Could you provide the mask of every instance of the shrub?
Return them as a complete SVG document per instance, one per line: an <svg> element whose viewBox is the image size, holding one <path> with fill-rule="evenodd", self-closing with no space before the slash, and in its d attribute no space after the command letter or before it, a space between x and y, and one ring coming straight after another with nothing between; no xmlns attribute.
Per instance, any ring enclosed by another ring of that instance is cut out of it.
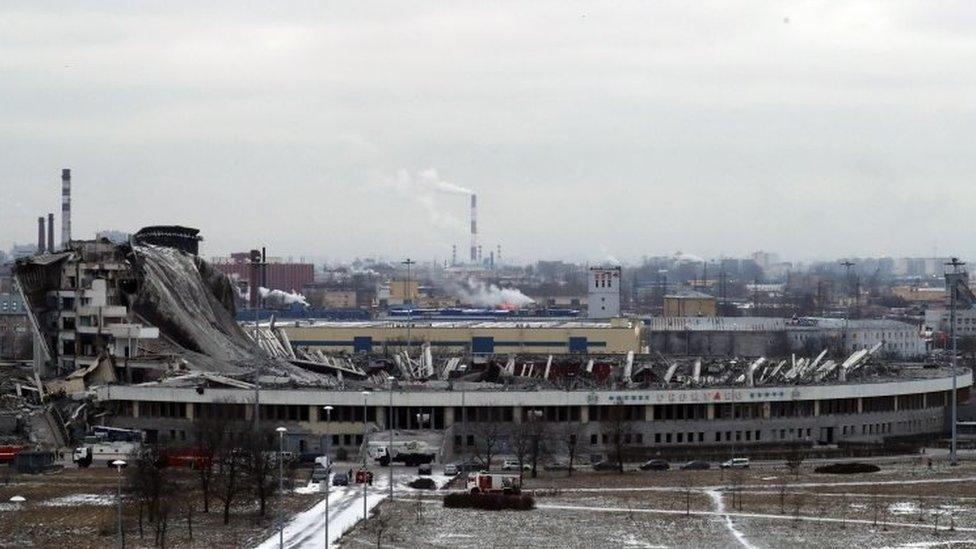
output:
<svg viewBox="0 0 976 549"><path fill-rule="evenodd" d="M854 462L848 462L844 463L837 463L825 465L815 468L815 473L826 474L848 474L871 473L880 471L880 467L874 464Z"/></svg>
<svg viewBox="0 0 976 549"><path fill-rule="evenodd" d="M500 510L531 510L535 508L534 498L530 495L474 494L462 492L444 495L444 507L451 508L469 508L495 511Z"/></svg>
<svg viewBox="0 0 976 549"><path fill-rule="evenodd" d="M409 487L417 489L430 490L436 489L436 485L435 481L429 478L425 478L421 477L414 480L407 484Z"/></svg>

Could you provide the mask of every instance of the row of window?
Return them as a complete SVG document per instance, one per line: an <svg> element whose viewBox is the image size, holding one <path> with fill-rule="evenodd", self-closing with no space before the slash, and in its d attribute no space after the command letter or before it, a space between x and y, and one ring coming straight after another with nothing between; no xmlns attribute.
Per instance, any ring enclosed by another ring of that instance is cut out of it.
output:
<svg viewBox="0 0 976 549"><path fill-rule="evenodd" d="M653 405L648 413L648 408L642 405L608 406L588 406L589 420L595 422L700 420L707 419L707 404L677 404L673 405ZM945 394L940 391L923 395L909 395L862 398L862 412L881 412L894 411L896 403L899 410L911 410L945 406ZM432 427L439 430L445 427L444 407L394 407L395 424L402 428ZM494 406L490 407L454 407L454 423L511 423L515 419L513 406ZM522 407L522 421L542 420L548 422L578 422L581 418L580 406ZM193 417L244 420L248 405L225 403L197 403L193 405ZM715 404L714 413L715 419L722 420L763 418L764 403ZM261 419L283 421L310 421L310 405L261 405ZM813 417L815 400L769 402L770 418ZM335 406L331 412L331 422L364 422L377 422L377 408L372 406ZM145 402L140 405L140 415L151 417L186 417L186 403ZM819 406L819 415L845 415L858 413L858 398L821 400ZM314 420L321 422L326 421L326 412L319 406ZM380 410L384 421L386 417L386 410ZM131 411L131 404L126 409Z"/></svg>

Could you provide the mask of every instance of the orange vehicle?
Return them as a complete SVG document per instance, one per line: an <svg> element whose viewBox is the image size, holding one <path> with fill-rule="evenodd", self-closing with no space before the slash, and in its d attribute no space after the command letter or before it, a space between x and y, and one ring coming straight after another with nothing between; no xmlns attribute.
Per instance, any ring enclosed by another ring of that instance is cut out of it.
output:
<svg viewBox="0 0 976 549"><path fill-rule="evenodd" d="M168 449L163 456L164 462L166 466L175 467L188 467L192 469L203 468L209 467L212 462L212 455L206 449L189 447L189 448Z"/></svg>
<svg viewBox="0 0 976 549"><path fill-rule="evenodd" d="M23 446L0 446L0 463L12 463L17 455L23 450Z"/></svg>
<svg viewBox="0 0 976 549"><path fill-rule="evenodd" d="M365 483L371 486L373 482L373 473L370 471L365 469L361 469L355 472L355 481L357 484L361 484Z"/></svg>

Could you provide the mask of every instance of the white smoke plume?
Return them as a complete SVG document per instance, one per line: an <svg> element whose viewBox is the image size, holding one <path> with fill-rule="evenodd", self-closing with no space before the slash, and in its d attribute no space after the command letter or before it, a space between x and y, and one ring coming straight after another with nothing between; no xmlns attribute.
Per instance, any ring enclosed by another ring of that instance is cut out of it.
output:
<svg viewBox="0 0 976 549"><path fill-rule="evenodd" d="M300 303L305 307L310 307L304 295L294 292L286 292L279 290L270 290L267 288L259 287L259 293L262 298L275 302L286 304Z"/></svg>
<svg viewBox="0 0 976 549"><path fill-rule="evenodd" d="M478 307L505 308L520 308L534 303L534 301L516 288L501 288L493 284L488 284L477 279L469 278L466 285L454 287L454 293L461 301Z"/></svg>
<svg viewBox="0 0 976 549"><path fill-rule="evenodd" d="M436 169L431 168L414 173L402 168L391 181L393 188L403 196L416 202L423 208L432 224L438 228L463 231L467 224L444 208L437 205L436 194L445 194L459 196L469 196L475 193L471 190L441 178Z"/></svg>

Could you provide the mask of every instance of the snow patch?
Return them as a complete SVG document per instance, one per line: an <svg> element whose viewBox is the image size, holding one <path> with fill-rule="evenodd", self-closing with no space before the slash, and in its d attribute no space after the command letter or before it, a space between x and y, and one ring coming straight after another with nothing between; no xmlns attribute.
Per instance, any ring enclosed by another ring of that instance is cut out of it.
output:
<svg viewBox="0 0 976 549"><path fill-rule="evenodd" d="M116 503L115 496L103 494L72 494L41 502L40 505L46 507L61 507L84 506L108 506Z"/></svg>
<svg viewBox="0 0 976 549"><path fill-rule="evenodd" d="M714 502L718 513L723 514L726 527L740 544L747 549L758 549L748 541L743 533L737 529L732 520L730 515L725 514L725 506L722 495L718 490L707 490L706 492Z"/></svg>

